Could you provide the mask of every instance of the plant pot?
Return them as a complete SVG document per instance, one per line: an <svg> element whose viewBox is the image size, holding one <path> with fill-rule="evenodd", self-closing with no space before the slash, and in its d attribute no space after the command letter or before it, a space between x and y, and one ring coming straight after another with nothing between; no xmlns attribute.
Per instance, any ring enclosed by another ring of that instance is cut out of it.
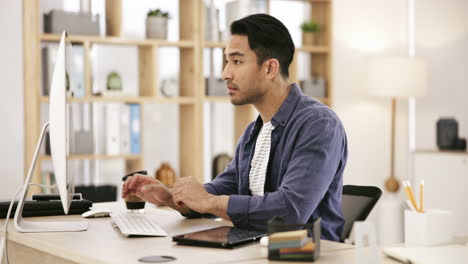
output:
<svg viewBox="0 0 468 264"><path fill-rule="evenodd" d="M303 32L302 35L302 39L303 45L315 45L316 43L316 34L313 32Z"/></svg>
<svg viewBox="0 0 468 264"><path fill-rule="evenodd" d="M152 16L154 17L147 17L146 22L146 36L147 38L160 39L166 40L167 38L167 23L168 19L165 17L158 17Z"/></svg>

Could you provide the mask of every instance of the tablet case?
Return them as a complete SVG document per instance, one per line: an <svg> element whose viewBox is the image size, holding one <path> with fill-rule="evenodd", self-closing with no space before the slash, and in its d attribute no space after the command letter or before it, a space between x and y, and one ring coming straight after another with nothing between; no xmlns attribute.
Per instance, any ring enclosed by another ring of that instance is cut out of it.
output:
<svg viewBox="0 0 468 264"><path fill-rule="evenodd" d="M247 230L231 227L223 226L225 227L220 227L194 232L172 237L174 242L178 242L179 245L199 246L206 247L222 248L227 249L232 249L248 244L258 241L259 239L267 234L266 232L254 230ZM184 236L191 234L205 231L209 232L221 228L230 228L228 236L232 242L227 243L219 241L211 240L213 241L204 240L200 240L189 238L185 238Z"/></svg>

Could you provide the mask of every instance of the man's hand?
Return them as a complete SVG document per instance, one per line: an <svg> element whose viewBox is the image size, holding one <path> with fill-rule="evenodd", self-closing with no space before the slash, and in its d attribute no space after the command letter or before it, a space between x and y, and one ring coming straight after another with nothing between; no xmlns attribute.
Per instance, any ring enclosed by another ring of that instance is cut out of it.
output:
<svg viewBox="0 0 468 264"><path fill-rule="evenodd" d="M172 190L172 196L173 200L176 205L181 206L186 205L191 209L197 212L202 213L209 213L209 200L213 195L209 194L201 184L194 178L189 176L190 177L184 177L177 179Z"/></svg>
<svg viewBox="0 0 468 264"><path fill-rule="evenodd" d="M123 186L122 198L124 198L131 194L135 195L148 202L158 205L172 205L172 196L169 188L156 179L143 175L137 174L133 176L128 177Z"/></svg>

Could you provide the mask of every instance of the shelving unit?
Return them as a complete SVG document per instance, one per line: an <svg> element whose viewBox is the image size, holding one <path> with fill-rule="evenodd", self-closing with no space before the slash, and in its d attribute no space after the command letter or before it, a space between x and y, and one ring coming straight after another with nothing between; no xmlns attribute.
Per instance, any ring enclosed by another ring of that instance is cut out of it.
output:
<svg viewBox="0 0 468 264"><path fill-rule="evenodd" d="M71 42L83 46L84 62L85 96L80 98L68 98L69 103L132 103L139 104L143 114L145 104L178 104L180 111L179 162L181 176L191 175L204 182L203 171L203 104L208 103L229 103L229 96L206 96L202 57L204 48L226 48L226 43L204 41L204 33L205 9L203 0L179 0L179 21L180 41L171 41L147 39L139 40L122 38L122 0L106 0L106 37L93 36L69 35ZM25 168L28 169L40 132L40 105L49 101L49 97L41 95L41 43L60 42L60 35L42 33L39 27L40 15L39 0L23 0L24 82L25 122ZM108 97L92 95L92 75L91 50L94 45L113 45L138 47L138 64L139 92L138 96ZM325 103L332 106L331 63L332 50L330 45L331 13L331 0L302 0L312 3L312 17L323 25L327 25L319 37L319 45L298 47L295 51L311 53L313 62L310 74L319 74L327 80L327 98L318 98ZM172 47L180 49L180 88L178 97L165 97L159 94L158 79L159 81L157 59L160 47ZM145 153L139 155L71 155L68 159L81 160L100 160L125 159L127 172L143 169ZM252 106L235 107L234 142L238 139L246 127L255 118ZM297 60L295 59L290 69L292 81L297 81ZM36 183L40 182L39 172L41 167L39 163L32 181ZM50 157L41 155L39 161L50 160ZM144 125L143 115L141 114L141 132ZM141 144L145 144L142 131ZM269 0L266 8L270 6Z"/></svg>
<svg viewBox="0 0 468 264"><path fill-rule="evenodd" d="M291 2L297 1L310 3L311 7L311 17L322 26L322 30L317 33L318 45L296 45L294 61L291 64L289 69L291 82L298 82L298 62L297 57L299 52L307 53L311 54L311 76L319 76L325 79L326 83L326 98L314 98L331 107L333 94L331 72L332 50L331 44L332 14L332 0L287 0ZM234 142L236 142L243 133L245 128L255 117L253 116L254 112L253 107L249 106L235 106L235 125ZM201 42L202 49L199 51L202 53L204 48L213 49L218 48L225 49L228 43L215 41L207 41L201 38ZM224 102L229 102L229 98L220 96L203 96L203 102L217 103ZM204 32L205 26L205 10L202 2L200 6L201 24L201 36L205 36ZM275 0L267 0L266 5L266 13L270 13L271 2ZM204 92L206 89L204 80L201 78L201 87ZM203 68L202 63L199 67Z"/></svg>

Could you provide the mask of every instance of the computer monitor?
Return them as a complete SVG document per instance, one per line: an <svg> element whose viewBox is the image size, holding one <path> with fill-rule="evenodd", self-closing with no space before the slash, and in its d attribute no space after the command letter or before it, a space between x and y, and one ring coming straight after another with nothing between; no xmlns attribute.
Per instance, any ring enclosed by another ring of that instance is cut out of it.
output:
<svg viewBox="0 0 468 264"><path fill-rule="evenodd" d="M56 61L52 78L50 90L49 121L50 145L51 154L56 182L65 214L68 214L69 208L71 203L74 190L74 182L71 173L68 173L67 158L69 153L68 149L69 145L69 136L67 117L68 113L67 98L67 90L71 91L74 85L74 79L72 58L73 54L71 43L65 32L61 40L57 54Z"/></svg>
<svg viewBox="0 0 468 264"><path fill-rule="evenodd" d="M68 214L74 190L74 180L68 170L67 162L68 150L68 125L67 118L68 114L67 103L67 90L72 90L74 84L73 79L74 75L72 65L72 46L66 32L63 32L58 50L52 78L50 93L50 105L49 114L50 120L44 125L24 184L14 218L14 223L17 230L21 232L49 232L72 231L82 231L87 229L87 222L82 221L76 222L37 222L25 221L22 217L22 212L24 204L29 188L32 175L33 174L39 151L44 138L45 133L48 127L50 131L50 143L52 159L56 182L65 214Z"/></svg>

